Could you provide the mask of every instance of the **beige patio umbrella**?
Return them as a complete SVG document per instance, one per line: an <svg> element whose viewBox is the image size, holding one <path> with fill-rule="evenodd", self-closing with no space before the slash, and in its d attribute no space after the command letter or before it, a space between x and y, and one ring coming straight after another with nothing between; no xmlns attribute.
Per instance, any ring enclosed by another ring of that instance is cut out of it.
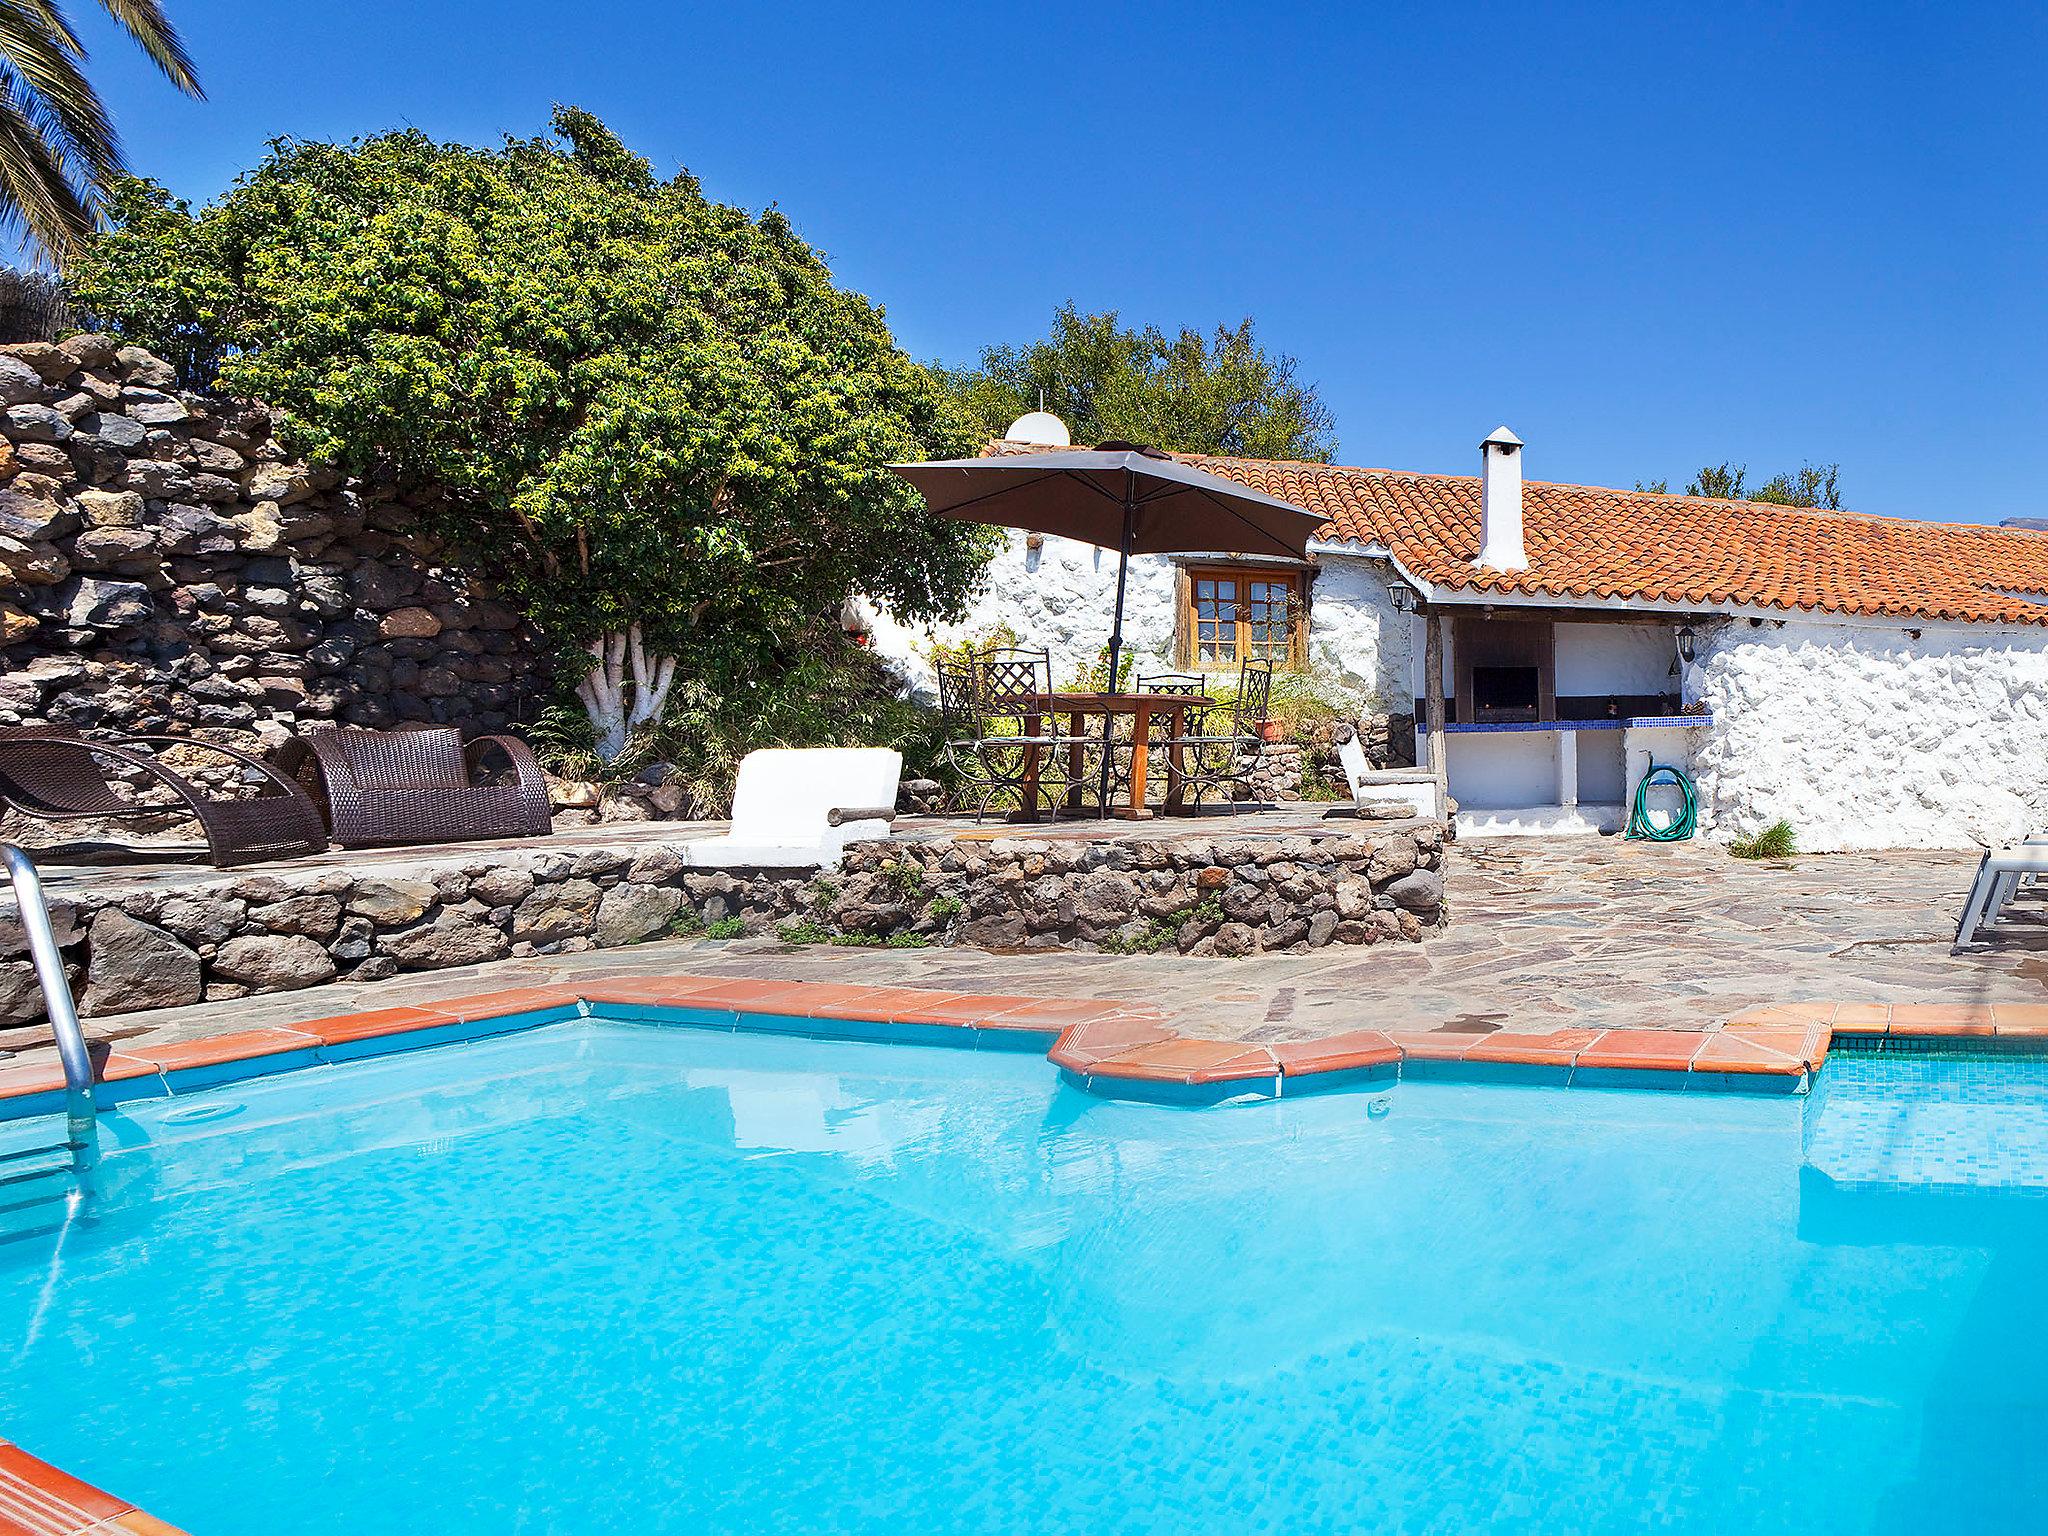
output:
<svg viewBox="0 0 2048 1536"><path fill-rule="evenodd" d="M1302 559L1310 536L1328 519L1136 444L1109 441L1096 447L888 466L922 491L932 512L945 518L1014 528L1082 541L1119 552L1119 565L1107 673L1112 691L1119 673L1128 561L1132 554L1221 553ZM1105 714L1099 804L1107 805L1112 721Z"/></svg>

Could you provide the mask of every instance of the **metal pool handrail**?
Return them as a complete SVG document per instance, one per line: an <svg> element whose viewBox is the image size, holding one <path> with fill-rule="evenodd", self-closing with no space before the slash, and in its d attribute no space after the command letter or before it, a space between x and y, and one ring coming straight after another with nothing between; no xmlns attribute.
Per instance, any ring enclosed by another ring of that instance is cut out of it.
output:
<svg viewBox="0 0 2048 1536"><path fill-rule="evenodd" d="M11 881L19 913L56 1041L64 1075L69 1139L73 1146L89 1145L96 1122L93 1070L36 867L26 852L12 843L0 843L0 863L4 863Z"/></svg>

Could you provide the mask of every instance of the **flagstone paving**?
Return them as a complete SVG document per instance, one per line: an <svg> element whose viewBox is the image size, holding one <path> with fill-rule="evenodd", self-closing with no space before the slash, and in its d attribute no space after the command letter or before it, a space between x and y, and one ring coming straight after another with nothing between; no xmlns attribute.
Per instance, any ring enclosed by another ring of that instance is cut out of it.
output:
<svg viewBox="0 0 2048 1536"><path fill-rule="evenodd" d="M1948 946L1976 855L1930 852L1812 856L1781 863L1747 864L1708 844L1655 846L1591 838L1460 842L1450 853L1451 930L1424 943L1233 959L1055 953L1000 955L957 949L790 948L770 940L652 942L630 948L520 960L88 1021L90 1034L132 1048L513 987L677 972L1143 1002L1170 1009L1177 1033L1272 1044L1364 1029L1470 1035L1586 1029L1714 1030L1748 1010L1794 1003L1997 1005L2048 1000L2048 903L2024 902L1987 952L1951 957Z"/></svg>

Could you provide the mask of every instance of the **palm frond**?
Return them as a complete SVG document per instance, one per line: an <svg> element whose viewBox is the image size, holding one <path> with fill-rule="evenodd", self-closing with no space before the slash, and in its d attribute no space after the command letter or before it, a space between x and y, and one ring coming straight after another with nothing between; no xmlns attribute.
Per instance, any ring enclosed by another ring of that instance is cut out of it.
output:
<svg viewBox="0 0 2048 1536"><path fill-rule="evenodd" d="M84 71L86 52L56 0L0 0L0 225L18 227L59 259L71 254L96 227L103 198L124 163L114 122ZM103 10L142 48L179 89L203 99L191 61L158 0L96 0Z"/></svg>
<svg viewBox="0 0 2048 1536"><path fill-rule="evenodd" d="M60 160L69 162L95 185L109 179L120 162L119 138L104 105L78 66L78 56L32 18L8 5L0 5L0 64L14 75L9 93L26 118L41 131Z"/></svg>
<svg viewBox="0 0 2048 1536"><path fill-rule="evenodd" d="M204 99L204 92L198 81L195 69L178 34L165 15L158 0L98 0L101 6L137 43L180 90L198 99Z"/></svg>
<svg viewBox="0 0 2048 1536"><path fill-rule="evenodd" d="M96 226L95 212L65 175L65 168L38 129L15 102L0 96L0 224L18 225L50 252L61 257L70 254Z"/></svg>

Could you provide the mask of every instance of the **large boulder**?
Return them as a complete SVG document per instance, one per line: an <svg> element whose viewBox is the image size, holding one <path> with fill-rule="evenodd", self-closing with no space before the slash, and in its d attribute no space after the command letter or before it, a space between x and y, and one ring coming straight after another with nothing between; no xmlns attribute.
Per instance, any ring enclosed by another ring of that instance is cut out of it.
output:
<svg viewBox="0 0 2048 1536"><path fill-rule="evenodd" d="M243 985L255 992L293 990L329 981L338 973L334 961L319 942L301 935L247 935L224 942L214 956L213 971L217 977Z"/></svg>
<svg viewBox="0 0 2048 1536"><path fill-rule="evenodd" d="M89 930L87 942L87 982L80 1009L90 1016L186 1005L201 1000L201 961L196 951L162 930L110 907L96 915Z"/></svg>
<svg viewBox="0 0 2048 1536"><path fill-rule="evenodd" d="M600 889L590 880L573 878L553 885L538 888L516 908L513 920L513 936L516 940L538 944L591 934L601 897Z"/></svg>
<svg viewBox="0 0 2048 1536"><path fill-rule="evenodd" d="M633 943L663 931L674 918L682 902L682 892L674 887L638 885L627 883L616 886L605 892L600 903L592 935L600 946L609 947Z"/></svg>
<svg viewBox="0 0 2048 1536"><path fill-rule="evenodd" d="M427 881L397 878L361 880L348 901L348 912L365 918L380 927L399 927L417 921L438 899L439 894L436 886Z"/></svg>
<svg viewBox="0 0 2048 1536"><path fill-rule="evenodd" d="M432 921L401 930L378 935L376 945L379 955L393 960L404 970L436 969L479 963L503 957L508 947L505 935L497 927L445 908Z"/></svg>
<svg viewBox="0 0 2048 1536"><path fill-rule="evenodd" d="M1383 892L1405 911L1419 913L1433 913L1442 906L1444 891L1443 879L1434 871L1417 868L1388 884Z"/></svg>

